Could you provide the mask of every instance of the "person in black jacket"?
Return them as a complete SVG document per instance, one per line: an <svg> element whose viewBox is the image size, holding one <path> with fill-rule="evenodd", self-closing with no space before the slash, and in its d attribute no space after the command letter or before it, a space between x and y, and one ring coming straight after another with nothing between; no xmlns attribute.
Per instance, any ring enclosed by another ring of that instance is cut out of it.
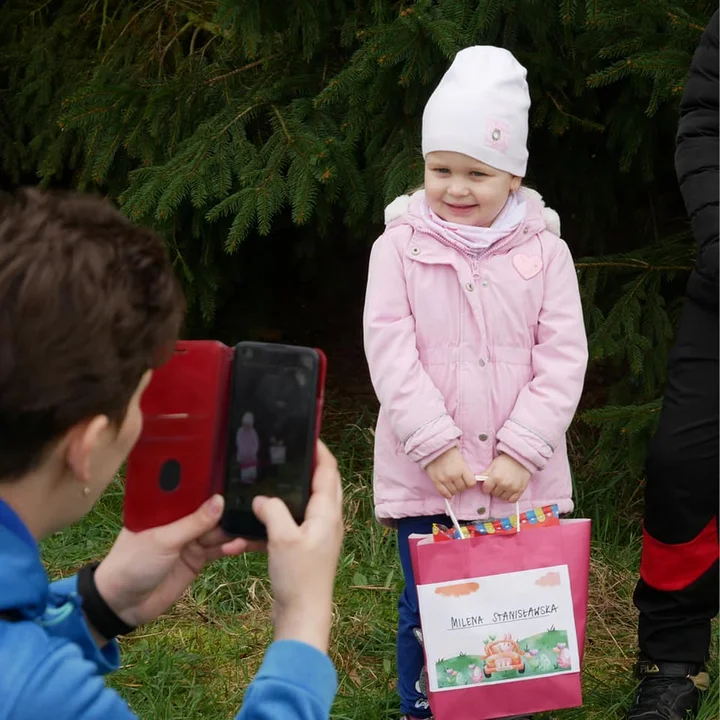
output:
<svg viewBox="0 0 720 720"><path fill-rule="evenodd" d="M718 15L715 11L694 55L682 100L675 159L676 171L698 249L697 261L689 279L685 305L669 360L667 385L658 429L647 458L647 481L642 562L634 599L639 612L639 660L636 670L641 681L627 720L683 720L698 707L700 692L710 682L705 666L709 656L712 617L718 614L718 490L720 474L718 443L719 386L718 371Z"/></svg>

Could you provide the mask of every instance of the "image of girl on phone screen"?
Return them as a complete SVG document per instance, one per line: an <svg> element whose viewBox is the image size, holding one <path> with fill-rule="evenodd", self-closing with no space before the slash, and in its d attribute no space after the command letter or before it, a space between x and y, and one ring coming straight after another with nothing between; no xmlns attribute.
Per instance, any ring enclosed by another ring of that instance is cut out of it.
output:
<svg viewBox="0 0 720 720"><path fill-rule="evenodd" d="M246 412L242 418L242 423L236 434L236 440L237 458L240 468L240 481L245 484L253 484L257 478L258 455L260 447L259 437L254 427L254 415L250 412Z"/></svg>

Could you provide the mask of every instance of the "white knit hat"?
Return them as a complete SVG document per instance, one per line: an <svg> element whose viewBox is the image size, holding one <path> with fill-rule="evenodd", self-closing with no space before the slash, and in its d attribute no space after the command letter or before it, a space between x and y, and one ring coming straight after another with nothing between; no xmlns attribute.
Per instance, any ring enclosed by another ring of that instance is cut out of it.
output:
<svg viewBox="0 0 720 720"><path fill-rule="evenodd" d="M490 166L523 178L526 174L528 155L527 144L530 97L526 80L527 70L506 50L492 46L473 46L460 51L427 103L423 114L422 141L423 156L436 151L450 151L465 154Z"/></svg>

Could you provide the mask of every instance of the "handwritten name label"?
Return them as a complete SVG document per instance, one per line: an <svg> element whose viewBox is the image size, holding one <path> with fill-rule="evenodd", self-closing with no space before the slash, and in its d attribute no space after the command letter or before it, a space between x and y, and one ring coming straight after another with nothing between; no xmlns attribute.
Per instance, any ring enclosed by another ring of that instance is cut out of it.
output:
<svg viewBox="0 0 720 720"><path fill-rule="evenodd" d="M493 623L531 619L545 616L557 613L558 607L554 604L550 605L543 605L534 607L517 609L493 614Z"/></svg>
<svg viewBox="0 0 720 720"><path fill-rule="evenodd" d="M451 617L451 629L456 630L481 626L484 624L482 616L471 616L461 618Z"/></svg>
<svg viewBox="0 0 720 720"><path fill-rule="evenodd" d="M451 624L449 629L453 630L459 630L477 627L495 625L515 621L529 620L552 615L558 612L558 607L554 604L543 605L516 609L493 613L489 622L485 622L482 616L450 617Z"/></svg>

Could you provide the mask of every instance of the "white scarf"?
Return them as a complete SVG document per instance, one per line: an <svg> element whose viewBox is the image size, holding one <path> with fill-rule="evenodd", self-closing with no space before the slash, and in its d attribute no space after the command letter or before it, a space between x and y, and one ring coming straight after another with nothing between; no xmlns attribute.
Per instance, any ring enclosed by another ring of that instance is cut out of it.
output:
<svg viewBox="0 0 720 720"><path fill-rule="evenodd" d="M447 222L441 218L430 208L424 195L421 204L421 214L428 227L438 234L465 247L472 252L476 253L484 251L496 242L509 236L518 228L525 219L527 210L526 202L519 192L511 192L503 208L490 227L481 227Z"/></svg>

